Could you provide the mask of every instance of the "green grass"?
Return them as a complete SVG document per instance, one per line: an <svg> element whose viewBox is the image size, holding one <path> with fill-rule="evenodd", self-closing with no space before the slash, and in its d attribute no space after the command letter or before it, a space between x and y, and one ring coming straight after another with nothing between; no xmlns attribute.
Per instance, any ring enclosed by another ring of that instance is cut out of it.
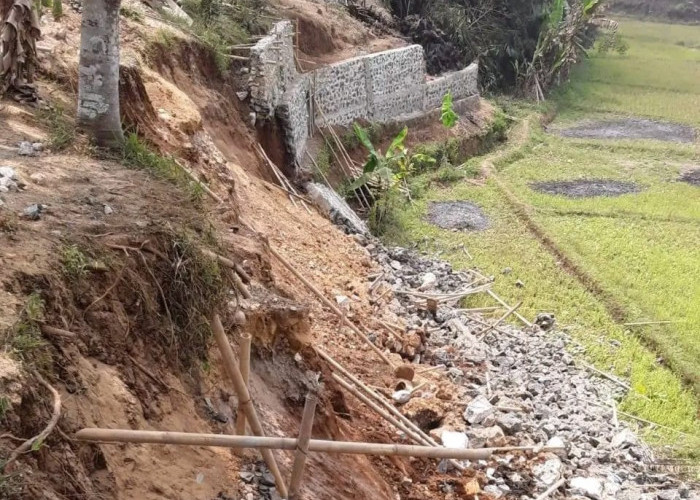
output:
<svg viewBox="0 0 700 500"><path fill-rule="evenodd" d="M383 238L395 243L418 246L422 251L448 259L457 269L478 266L485 274L496 276L494 290L511 304L522 300L521 313L530 318L543 311L555 313L559 324L586 348L587 358L599 368L628 378L633 390L620 404L623 411L699 437L700 340L700 188L677 181L682 170L700 165L698 144L680 144L648 140L590 140L563 138L534 128L521 146L510 146L493 160L500 183L526 207L526 214L582 274L578 275L563 264L525 225L494 178L482 186L460 181L450 185L437 182L434 172L411 181L422 186L424 195L411 204L399 204L386 219ZM642 116L700 126L700 31L696 28L624 20L620 27L630 45L627 55L591 53L591 57L573 72L571 84L557 92L552 100L559 113L552 127L557 128L583 118L602 118L614 116ZM471 233L445 231L426 223L425 216L429 201L466 199L482 207L492 222L486 231ZM643 188L640 192L613 198L602 197L574 199L535 192L530 185L536 181L605 178L636 182ZM677 453L699 457L700 441L657 428L646 436L651 443L675 445ZM672 320L672 324L626 327L622 322ZM533 113L533 107L512 102L510 114ZM484 159L476 157L462 166L469 172L475 172ZM484 297L473 297L469 305L480 305L489 301ZM473 257L472 261L460 248L464 244ZM500 273L506 267L513 269L508 275Z"/></svg>
<svg viewBox="0 0 700 500"><path fill-rule="evenodd" d="M565 117L577 117L582 112L632 114L696 125L700 125L700 61L700 31L697 27L645 22L628 19L620 19L620 31L631 45L626 55L602 54L592 51L589 60L574 70L571 84L561 91L558 99Z"/></svg>
<svg viewBox="0 0 700 500"><path fill-rule="evenodd" d="M143 141L134 133L127 135L123 150L122 162L129 167L144 170L159 178L165 179L186 190L191 201L196 204L200 204L203 201L204 191L201 184L192 180L183 169L176 162L173 158L163 156L155 152Z"/></svg>

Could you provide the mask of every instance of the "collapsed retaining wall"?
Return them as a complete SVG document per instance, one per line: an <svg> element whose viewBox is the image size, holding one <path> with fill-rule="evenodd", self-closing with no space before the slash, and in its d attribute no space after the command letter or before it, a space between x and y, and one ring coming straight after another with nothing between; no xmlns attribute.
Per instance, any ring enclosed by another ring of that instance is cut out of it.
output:
<svg viewBox="0 0 700 500"><path fill-rule="evenodd" d="M285 134L285 142L288 154L298 163L302 163L307 141L316 125L348 125L359 119L380 123L419 116L440 106L443 97L449 90L455 101L476 95L478 66L474 63L459 71L430 79L426 73L423 48L418 44L353 58L302 74L297 71L294 56L292 22L282 21L275 25L268 36L260 40L251 50L249 87L252 105L257 117L265 119L279 118Z"/></svg>

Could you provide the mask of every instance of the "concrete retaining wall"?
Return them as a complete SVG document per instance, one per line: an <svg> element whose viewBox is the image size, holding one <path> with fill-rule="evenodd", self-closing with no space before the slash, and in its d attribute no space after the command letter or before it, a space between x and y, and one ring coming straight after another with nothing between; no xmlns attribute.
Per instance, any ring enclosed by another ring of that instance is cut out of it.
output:
<svg viewBox="0 0 700 500"><path fill-rule="evenodd" d="M297 72L294 59L292 22L283 21L276 24L268 36L259 41L251 51L250 88L251 104L258 117L267 118L278 116L286 132L287 149L291 157L301 164L309 132L314 124L348 125L359 119L380 123L393 121L405 116L416 116L439 107L445 94L450 91L455 101L477 94L477 64L473 63L465 69L427 80L423 48L419 44L358 57L320 68L304 75Z"/></svg>

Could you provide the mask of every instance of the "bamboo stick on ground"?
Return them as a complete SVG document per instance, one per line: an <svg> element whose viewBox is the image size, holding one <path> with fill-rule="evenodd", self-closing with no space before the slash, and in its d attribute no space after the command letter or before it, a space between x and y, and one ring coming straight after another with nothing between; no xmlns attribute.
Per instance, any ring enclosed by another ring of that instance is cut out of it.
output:
<svg viewBox="0 0 700 500"><path fill-rule="evenodd" d="M239 404L242 408L245 414L251 430L255 436L264 436L263 429L251 400L249 392L241 374L238 363L236 361L231 347L220 320L218 314L214 314L211 323L212 328L218 346L221 353L224 366L226 372L233 384L239 400ZM287 498L287 492L286 485L277 464L274 456L269 449L265 449L261 452L271 473L275 479L275 483L279 494L283 498Z"/></svg>
<svg viewBox="0 0 700 500"><path fill-rule="evenodd" d="M204 183L195 176L190 170L173 158L174 163L180 167L185 173L189 177L205 191L209 196L220 204L223 204L223 200L216 194Z"/></svg>
<svg viewBox="0 0 700 500"><path fill-rule="evenodd" d="M504 314L494 323L490 326L485 329L480 335L479 340L482 340L489 332L497 327L519 308L522 304L522 301L521 301L511 308Z"/></svg>
<svg viewBox="0 0 700 500"><path fill-rule="evenodd" d="M329 300L289 262L271 246L269 246L270 252L293 274L315 295L322 301L322 303L332 310L350 330L362 340L386 363L390 366L394 366L385 354L373 343L367 337L364 333L351 322L347 318L333 303Z"/></svg>
<svg viewBox="0 0 700 500"><path fill-rule="evenodd" d="M252 337L247 333L241 333L239 345L239 355L241 375L246 386L248 388L250 367L250 353ZM246 435L246 417L239 404L239 406L236 417L236 427L235 431L237 435Z"/></svg>
<svg viewBox="0 0 700 500"><path fill-rule="evenodd" d="M544 500L550 496L553 493L563 485L565 484L566 480L565 478L561 478L536 498L535 500Z"/></svg>
<svg viewBox="0 0 700 500"><path fill-rule="evenodd" d="M297 500L300 489L312 431L315 410L318 400L316 395L311 393L306 396L305 406L300 426L299 438L298 438L289 487L289 500Z"/></svg>
<svg viewBox="0 0 700 500"><path fill-rule="evenodd" d="M58 328L47 325L41 325L41 330L44 334L52 336L58 336L68 338L72 338L76 337L76 334L72 332Z"/></svg>
<svg viewBox="0 0 700 500"><path fill-rule="evenodd" d="M339 372L349 380L357 387L362 390L383 407L400 422L407 428L422 438L428 444L435 447L441 447L438 443L405 416L388 400L371 389L321 349L317 347L314 347L317 353L324 359L331 364L332 367ZM451 461L452 465L460 470L464 470L464 466L456 461Z"/></svg>
<svg viewBox="0 0 700 500"><path fill-rule="evenodd" d="M485 292L495 300L508 309L511 307L490 289ZM532 327L534 325L519 313L515 312L514 315L528 327Z"/></svg>
<svg viewBox="0 0 700 500"><path fill-rule="evenodd" d="M240 265L229 259L214 252L207 249L202 249L202 253L216 260L220 263L234 270L239 276L244 283L249 283L252 281L250 277Z"/></svg>
<svg viewBox="0 0 700 500"><path fill-rule="evenodd" d="M419 444L430 446L430 444L420 435L409 429L368 397L363 394L356 388L335 373L331 374L335 381L354 396L388 422L401 431L408 437Z"/></svg>

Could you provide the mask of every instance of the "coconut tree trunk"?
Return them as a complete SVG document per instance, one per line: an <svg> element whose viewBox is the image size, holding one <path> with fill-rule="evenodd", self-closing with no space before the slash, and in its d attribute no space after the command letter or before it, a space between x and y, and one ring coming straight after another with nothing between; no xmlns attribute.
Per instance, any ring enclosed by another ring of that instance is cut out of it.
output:
<svg viewBox="0 0 700 500"><path fill-rule="evenodd" d="M92 136L98 146L109 148L117 148L122 144L124 138L121 126L119 103L119 18L120 0L83 0L79 74L78 117L79 125Z"/></svg>

